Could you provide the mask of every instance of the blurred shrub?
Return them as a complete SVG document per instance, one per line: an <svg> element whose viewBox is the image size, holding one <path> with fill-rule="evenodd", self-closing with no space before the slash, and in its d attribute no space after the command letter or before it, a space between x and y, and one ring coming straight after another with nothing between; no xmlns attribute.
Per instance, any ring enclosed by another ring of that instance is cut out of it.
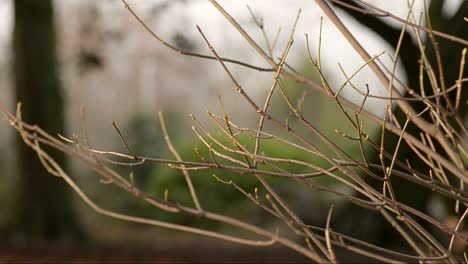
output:
<svg viewBox="0 0 468 264"><path fill-rule="evenodd" d="M268 216L235 187L216 180L215 175L224 181L232 181L255 198L255 189L261 185L253 174L241 174L226 170L206 170L190 171L191 178L202 206L205 209L261 225L270 224L272 218ZM327 137L340 144L350 157L358 157L362 155L357 141L351 141L335 131L335 129L352 136L355 131L341 111L337 109L335 101L316 91L308 89L303 85L286 81L285 85L288 96L302 110L311 114L313 122L325 132ZM151 195L162 197L167 193L169 201L187 206L193 206L193 201L181 170L164 164L146 163L135 167L124 167L119 170L124 175L133 174L136 184ZM327 214L329 201L338 202L336 195L310 190L290 179L268 176L267 180L301 215L306 220L311 223L322 222ZM141 156L160 157L172 157L166 145L156 115L136 114L129 123L126 133L127 140L134 152ZM187 140L188 129L181 129L180 117L174 112L165 112L165 118L171 139L183 160L204 162L212 162L208 147L199 140L194 141ZM217 224L182 214L167 213L133 199L123 198L117 204L129 213L174 223L213 229L222 228ZM275 139L262 139L259 154L268 157L302 161L323 168L329 168L330 164L317 156ZM307 136L320 144L320 140L307 129L296 129L299 125L282 98L277 89L272 98L271 113L287 119L291 118L290 126L295 128L298 132ZM276 162L275 166L290 173L301 173L314 172L312 169L286 162ZM255 143L254 134L245 132L238 136L238 140L248 149L253 150ZM317 177L306 180L325 187L336 187L337 181L329 177ZM236 149L231 140L220 132L213 137L228 148ZM239 155L230 153L213 143L212 147L217 151L238 160L245 160ZM308 63L304 63L304 70L308 76L317 76L316 71ZM287 132L264 124L274 134L287 137ZM272 207L265 198L265 191L259 188L258 195L263 204ZM258 170L279 171L264 164L258 164ZM217 162L229 165L240 166L229 161L217 160ZM369 131L374 131L375 126L367 127ZM327 149L321 142L320 149ZM329 150L327 154L333 156L333 152ZM371 151L365 149L366 155ZM299 145L304 145L299 142L293 142ZM195 138L192 134L189 138Z"/></svg>
<svg viewBox="0 0 468 264"><path fill-rule="evenodd" d="M267 220L271 222L271 217L265 217L265 212L259 208L243 194L233 186L225 184L215 179L214 175L225 181L232 181L241 188L255 197L255 189L258 188L259 199L270 208L269 202L265 198L265 191L260 188L260 184L254 175L248 174L242 174L224 170L208 169L210 170L190 171L191 178L203 208L226 215L249 221L256 224L267 224ZM193 204L184 176L180 170L169 166L160 166L154 168L148 180L144 190L153 195L164 198L164 192L168 192L168 200L183 205L192 206ZM260 152L270 157L284 158L293 159L315 163L319 166L323 164L313 156L284 143L273 140L263 140ZM319 202L305 189L297 188L298 184L288 178L267 176L268 181L285 199L298 201L303 204L310 204L310 202ZM219 228L217 224L207 222L182 214L172 214L159 211L150 206L139 207L139 213L149 217L180 224L187 224L193 226L199 224L204 227ZM202 142L196 143L187 143L177 148L183 160L210 160L209 150ZM302 173L308 172L312 170L290 163L276 164L280 168L293 173ZM248 148L252 149L254 145L254 139L244 135L238 139ZM224 145L235 148L227 138L217 135L215 138ZM257 167L262 170L274 171L274 169L262 164ZM325 184L331 184L329 177L317 180ZM217 160L220 163L228 165L239 166L228 161ZM222 153L227 154L226 150L217 149L213 143L213 148ZM309 199L305 200L298 198L308 195Z"/></svg>

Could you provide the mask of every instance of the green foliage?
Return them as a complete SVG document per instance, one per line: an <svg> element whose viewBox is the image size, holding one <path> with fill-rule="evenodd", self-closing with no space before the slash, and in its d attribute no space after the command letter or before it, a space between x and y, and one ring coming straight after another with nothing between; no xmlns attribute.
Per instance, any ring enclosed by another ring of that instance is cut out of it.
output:
<svg viewBox="0 0 468 264"><path fill-rule="evenodd" d="M270 217L264 217L265 212L256 205L252 201L233 186L217 180L213 175L226 182L231 181L255 198L255 190L258 189L258 197L263 204L270 205L265 196L265 191L254 175L250 174L243 174L226 170L204 169L205 170L190 171L190 175L198 196L203 208L212 211L242 219L259 224L263 224L267 221L272 221ZM194 206L190 193L181 170L170 166L162 166L154 168L144 188L147 192L158 197L164 197L166 192L169 201L188 206ZM314 164L324 168L328 167L326 162L307 152L273 139L264 139L261 145L260 154L270 157L302 161ZM211 223L183 214L166 213L149 206L140 207L140 213L145 216L180 224L195 225L199 224L204 227L219 228L220 226L215 223ZM286 199L300 201L307 204L311 197L306 200L297 199L306 196L311 193L306 189L302 188L288 177L282 177L266 176L267 181ZM180 154L184 160L213 162L208 147L201 142L195 143L191 142L177 148ZM275 162L274 165L285 171L292 173L299 173L314 172L312 169L289 162ZM252 150L255 142L253 137L246 135L237 138L246 148ZM218 135L214 137L223 145L235 149L234 145L227 137ZM321 177L313 180L324 185L329 185L335 182L328 177ZM227 165L238 166L240 165L216 157L216 162ZM278 172L278 170L264 164L259 164L258 169ZM223 154L229 153L213 143L213 149ZM244 160L241 156L238 160Z"/></svg>
<svg viewBox="0 0 468 264"><path fill-rule="evenodd" d="M264 203L268 203L265 198L263 189L255 176L251 174L244 174L223 170L210 169L208 170L190 171L191 178L203 207L208 210L240 218L259 223L263 222L268 218L261 217L264 213L243 194L233 186L218 181L213 175L227 182L231 181L250 194L255 198L255 189L258 188L259 199ZM168 200L187 206L193 206L193 202L183 175L180 170L169 166L155 168L145 189L145 191L162 198L167 189L168 195ZM305 156L290 146L267 139L263 144L262 151L272 157L304 158ZM178 148L183 159L187 160L212 161L208 148L201 142L197 142L195 149L193 142ZM153 210L147 210L146 214L156 218L177 223L194 225L200 220L181 214L173 214L163 213ZM288 191L294 189L294 182L276 177L267 177L268 182L274 186L288 198L294 194ZM303 168L290 164L280 166L286 170L298 174ZM244 136L239 139L247 148L252 148L255 139ZM233 144L225 137L216 136L216 139L226 146L234 148ZM216 158L217 162L228 165L239 166L238 164ZM222 153L226 154L226 152L213 144L213 148ZM258 169L273 170L261 164ZM203 223L203 225L214 227L213 223Z"/></svg>
<svg viewBox="0 0 468 264"><path fill-rule="evenodd" d="M265 191L255 176L226 170L202 169L189 172L203 209L264 225L272 217L265 217L265 212L256 205L240 191L233 186L222 182L232 182L254 197L257 188L260 201L270 207L269 203L265 198ZM299 84L285 82L286 92L291 101L300 106L304 112L312 113L310 121L315 123L333 142L338 142L349 155L358 159L362 156L357 141L353 141L334 131L335 129L345 133L356 131L338 107L335 101L318 92L307 89ZM136 176L136 180L149 194L159 197L167 196L168 200L185 206L195 207L182 171L176 166L159 164L150 166L145 169L131 168ZM268 157L285 159L285 162L272 162L276 168L266 164L259 163L257 168L261 170L279 172L279 170L294 174L316 172L314 169L287 161L294 160L312 164L325 169L331 166L328 162L316 155L275 139L266 138L261 141L259 154ZM135 118L131 123L129 140L138 153L146 152L149 156L172 157L163 141L158 122L151 118L139 116ZM268 182L285 198L297 207L307 207L311 200L316 204L329 203L331 195L317 195L289 178L266 176ZM172 139L183 160L213 163L214 155L217 163L234 166L242 166L209 153L209 149L202 141L192 142L173 140L182 137L170 131L180 131L174 123L177 118L165 118L173 123L168 124ZM199 225L205 228L221 228L218 224L204 221L182 213L168 213L147 205L129 206L139 215L169 222L194 226ZM277 89L272 100L272 113L289 118L292 114ZM236 137L246 149L253 151L255 144L255 134L245 132ZM245 161L245 157L229 152L215 142L206 139L215 151L238 160ZM317 138L310 130L304 128L294 117L289 125L308 138ZM235 145L226 135L219 133L213 137L221 144L232 149L236 149ZM326 176L306 180L325 186L336 184L336 180ZM294 141L286 131L268 127L276 134L303 146L301 142ZM317 75L310 64L304 64L306 75ZM327 154L332 154L332 149Z"/></svg>
<svg viewBox="0 0 468 264"><path fill-rule="evenodd" d="M246 211L252 210L250 202L246 202L246 198L231 186L223 184L214 178L213 173L225 180L232 180L241 186L246 190L253 193L254 188L257 184L255 178L251 175L240 175L232 172L211 170L203 170L199 171L190 171L191 178L200 200L203 207L209 210L228 214L229 215L235 215L241 212L253 216ZM149 181L145 189L150 193L162 197L167 189L168 194L168 200L187 206L194 206L186 183L183 175L180 170L168 166L164 166L154 170ZM182 224L195 224L198 219L181 214L162 214L158 211L151 214L161 219ZM184 160L200 160L193 146L193 142L180 148L180 154ZM201 142L196 147L199 152L205 159L209 159L209 154L207 149Z"/></svg>

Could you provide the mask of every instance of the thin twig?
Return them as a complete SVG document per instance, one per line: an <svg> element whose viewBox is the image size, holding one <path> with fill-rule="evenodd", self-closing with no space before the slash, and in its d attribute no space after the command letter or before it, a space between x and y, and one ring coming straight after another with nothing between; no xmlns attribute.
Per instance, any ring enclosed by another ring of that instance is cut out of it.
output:
<svg viewBox="0 0 468 264"><path fill-rule="evenodd" d="M182 161L182 159L175 148L174 147L169 136L166 126L163 114L162 112L158 112L159 119L160 121L161 129L163 133L165 141L172 154L173 154L177 161ZM192 182L190 176L186 170L184 165L181 165L183 174L191 195L196 208L201 212L202 212L202 208L200 204L199 200Z"/></svg>

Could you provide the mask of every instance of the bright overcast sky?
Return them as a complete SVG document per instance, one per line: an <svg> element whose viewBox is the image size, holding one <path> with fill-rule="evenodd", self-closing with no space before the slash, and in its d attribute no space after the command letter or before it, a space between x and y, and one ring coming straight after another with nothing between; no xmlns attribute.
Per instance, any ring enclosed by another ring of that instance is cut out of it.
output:
<svg viewBox="0 0 468 264"><path fill-rule="evenodd" d="M294 61L305 56L305 41L304 34L309 34L311 45L316 50L318 39L318 30L322 13L313 0L296 0L292 1L276 0L219 0L219 3L251 33L260 44L264 44L259 30L253 26L252 20L246 7L248 4L256 16L263 17L268 36L272 39L280 26L282 33L276 54L279 56L285 44L298 10L302 10L301 18L296 30L296 42L290 57L290 61ZM199 25L217 49L223 56L240 58L257 64L262 62L260 58L252 58L254 53L244 52L249 49L245 41L241 41L241 37L214 7L206 0L188 0L186 4L174 4L161 15L152 27L163 37L168 38L174 30L181 32L190 39L202 43L194 25ZM325 16L323 28L323 51L322 58L326 72L335 72L332 84L337 85L344 81L344 77L339 74L338 62L350 74L360 66L363 62L328 19ZM390 55L391 51L387 45L364 27L356 24L347 16L340 13L343 20L372 56L385 51ZM0 45L6 51L9 46L11 30L12 10L11 6L12 0L0 0L0 16L4 19L0 20ZM406 17L408 10L406 0L368 0L374 4L401 17ZM355 83L362 88L367 82L375 94L384 93L384 91L368 69L355 78ZM145 12L162 0L127 0L136 11L144 16ZM127 15L120 0L101 0L102 6L113 13ZM450 0L444 10L448 14L453 13L463 0ZM59 10L70 4L84 0L54 0ZM415 14L419 14L422 7L423 0L415 0ZM384 55L384 59L388 59L388 55Z"/></svg>
<svg viewBox="0 0 468 264"><path fill-rule="evenodd" d="M320 18L324 17L322 41L322 56L325 72L333 73L331 84L336 87L342 84L345 80L339 69L338 62L342 65L349 76L364 63L331 22L324 15L313 0L297 0L293 1L275 0L220 0L219 2L241 25L245 26L248 33L252 34L259 44L264 44L259 30L252 26L246 26L254 24L246 7L248 5L257 16L263 17L267 33L272 40L279 27L282 29L281 41L275 54L279 56L284 48L298 10L302 10L300 21L296 29L295 44L291 53L289 62L303 60L305 55L305 33L309 35L312 48L317 50L318 36L320 25ZM247 60L251 60L252 53L244 52L249 49L245 41L241 41L241 36L207 0L188 0L188 6L176 5L159 19L158 32L162 35L168 35L174 28L193 39L201 40L194 26L196 24L201 27L218 51L224 55L238 58L243 56L251 56ZM393 52L389 46L364 27L353 22L351 18L340 12L340 16L351 31L366 49L371 56L386 52L381 58L390 69L391 62L389 57ZM359 73L353 80L358 87L363 88L365 83L369 84L373 94L385 95L386 91L368 68ZM408 13L407 0L368 0L373 4L378 6L396 15L405 18ZM450 0L444 8L444 12L449 15L461 4L463 0ZM148 0L128 0L138 10L144 10L148 4ZM415 0L413 11L418 16L423 9L423 0ZM176 17L185 17L184 22L179 24L173 22ZM401 79L405 79L399 69L396 70ZM401 26L397 22L393 25ZM260 57L257 62L261 62Z"/></svg>
<svg viewBox="0 0 468 264"><path fill-rule="evenodd" d="M280 26L285 34L290 28L298 10L302 8L302 17L297 30L297 36L303 36L304 32L314 36L318 27L318 23L319 19L322 14L316 5L313 0L294 0L290 1L276 0L219 0L219 3L241 22L250 20L250 16L246 7L248 5L254 10L255 14L264 17L266 28L272 36ZM189 35L196 35L194 24L198 24L214 38L219 37L222 44L232 43L230 37L234 37L238 38L240 36L231 36L234 31L220 33L227 25L224 19L211 5L208 0L188 0L186 5L174 5L164 16L162 23L165 27L159 27L162 33L172 30L179 25L187 26L190 25L194 26L183 30ZM12 14L12 0L0 0L0 15L2 18L0 21L0 44L3 46L8 45L10 38ZM368 1L402 17L407 14L407 0L394 0L390 1L382 0L368 0ZM166 0L127 0L137 11L143 11L155 4ZM463 0L449 0L444 8L444 11L447 15L453 13ZM124 9L120 0L102 0L109 9ZM86 0L55 0L56 4L62 7L73 2L82 2ZM415 10L420 11L421 9L423 0L415 0ZM327 33L332 40L336 37L334 32ZM179 24L180 18L183 18L184 24ZM336 49L332 46L340 46L331 44L330 49ZM345 18L345 21L350 21Z"/></svg>

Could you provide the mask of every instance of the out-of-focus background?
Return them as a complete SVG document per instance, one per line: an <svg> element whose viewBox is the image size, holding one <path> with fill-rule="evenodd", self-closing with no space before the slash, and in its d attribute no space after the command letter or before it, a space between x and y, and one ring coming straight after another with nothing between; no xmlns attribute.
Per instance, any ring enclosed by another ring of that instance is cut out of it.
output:
<svg viewBox="0 0 468 264"><path fill-rule="evenodd" d="M225 111L232 119L244 126L253 126L259 117L233 89L231 83L217 62L179 55L156 41L127 11L120 0L74 0L36 1L35 8L20 12L17 8L28 8L28 0L0 0L0 101L13 111L19 97L34 93L34 99L22 99L25 109L27 102L45 100L34 105L45 109L31 109L31 115L45 113L45 117L24 119L28 122L42 120L38 125L47 128L49 124L64 120L62 128L51 132L69 136L82 133L80 107L84 109L89 142L94 148L123 151L118 137L112 127L112 120L117 123L135 151L144 156L171 157L160 130L156 111L164 111L170 135L184 159L198 159L193 146L202 147L192 132L189 114L193 114L211 127L205 111L221 114ZM193 250L193 245L200 244L200 238L157 228L127 223L96 214L62 183L51 190L41 182L33 186L22 180L22 174L47 174L43 171L32 171L37 167L18 160L19 154L14 132L5 121L0 126L0 232L3 254L22 254L24 248L38 248L33 254L41 254L51 248L62 247L62 254L77 255L66 245L80 245L87 254L106 254L117 248L130 253L120 258L145 257L155 251L161 259L174 257L185 249L184 257L200 256L218 246L222 253L240 256L238 252L250 252L248 247L240 247L207 239L201 250ZM184 50L206 54L210 53L194 25L199 25L220 55L264 67L269 67L240 35L207 0L128 0L129 4L148 26L167 41ZM290 1L244 1L218 1L247 31L261 46L266 47L261 31L255 24L247 5L256 17L263 19L266 32L271 42L280 28L274 56L279 57L284 49L298 11L302 10L295 34L295 42L287 63L307 75L319 79L308 59L304 34L308 34L313 54L317 56L320 22L323 15L313 1L300 0ZM107 209L184 224L196 225L221 231L225 227L159 212L111 186L100 183L98 177L74 160L68 160L68 171L97 203ZM200 191L202 203L212 210L267 226L276 224L234 189L216 182L210 175L197 175L193 181ZM45 60L50 59L34 37L53 36L33 33L55 31L56 64L53 73L60 89L49 96L48 89L30 87L18 92L14 59L24 53ZM325 73L333 88L340 86L345 79L337 63L350 75L364 63L324 16L322 39L322 59ZM167 190L184 203L190 201L180 171L169 169L166 165L146 164L139 167L118 169L124 175L134 172L136 183L150 193L160 196ZM273 74L260 72L240 66L230 65L231 70L247 92L258 102L263 101L272 83ZM380 58L389 66L393 48L364 25L357 23L345 12L337 11L371 55L387 52ZM288 197L295 197L294 206L315 210L308 220L320 224L328 209L327 205L337 197L294 193L285 186L281 191ZM313 118L327 132L336 128L335 112L319 93L306 95ZM377 79L366 69L354 77L354 84L363 90L367 82L373 94L386 94ZM369 1L401 17L405 17L408 11L406 1ZM52 24L30 24L31 17L44 11L49 3L51 12ZM445 1L442 14L449 16L456 12L462 1ZM385 105L369 99L365 107L382 115ZM290 251L264 252L267 256L291 258ZM363 98L345 88L344 95L355 101ZM278 97L272 111L287 112ZM422 1L416 1L412 11L417 14L423 9ZM400 64L396 74L404 81L407 77ZM276 146L270 146L272 153L290 151ZM19 41L25 38L32 44L20 47ZM245 186L255 187L255 182L246 180ZM60 179L47 175L56 185ZM51 125L53 131L60 126ZM12 41L15 33L18 42ZM296 100L303 95L296 93Z"/></svg>

